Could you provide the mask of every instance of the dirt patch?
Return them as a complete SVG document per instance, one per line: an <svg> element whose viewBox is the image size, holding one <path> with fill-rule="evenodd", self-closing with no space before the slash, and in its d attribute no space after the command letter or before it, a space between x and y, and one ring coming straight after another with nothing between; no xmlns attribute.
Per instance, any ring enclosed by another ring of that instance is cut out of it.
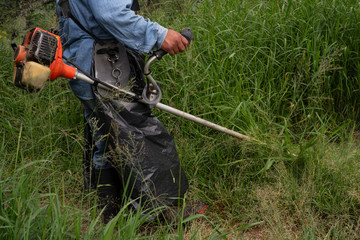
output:
<svg viewBox="0 0 360 240"><path fill-rule="evenodd" d="M215 230L214 225L210 224L207 220L203 219L199 219L192 222L185 230L185 234L183 239L208 239L211 237L219 236L223 236L223 238L218 238L220 239L239 240L237 239L248 240L258 240L271 239L270 235L265 226L256 226L249 228L244 231L238 230L242 225L231 226L225 223L222 225L215 225L216 229Z"/></svg>
<svg viewBox="0 0 360 240"><path fill-rule="evenodd" d="M270 235L264 228L260 227L257 226L249 229L243 233L243 235L242 239L245 240L260 240L269 239L271 238Z"/></svg>

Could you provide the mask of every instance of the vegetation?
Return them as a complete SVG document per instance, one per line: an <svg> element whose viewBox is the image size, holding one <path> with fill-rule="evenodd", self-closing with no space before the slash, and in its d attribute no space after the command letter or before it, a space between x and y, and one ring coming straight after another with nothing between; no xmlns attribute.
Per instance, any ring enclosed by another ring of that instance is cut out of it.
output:
<svg viewBox="0 0 360 240"><path fill-rule="evenodd" d="M139 212L129 212L125 206L115 220L107 225L101 223L94 192L82 189L82 107L67 86L66 80L51 81L41 92L30 94L14 87L11 82L13 68L11 43L12 39L19 44L27 30L35 26L46 29L56 25L55 3L42 1L20 1L12 3L18 10L0 5L5 14L1 14L0 37L0 177L0 239L61 239L65 238L86 239L110 239L115 236L121 239L313 239L359 239L360 188L359 151L360 47L360 4L354 0L294 0L260 1L179 0L153 2L140 13L172 29L192 28L195 35L195 42L185 53L172 57L168 56L153 66L153 77L164 85L162 102L262 141L266 145L242 141L166 113L154 110L175 138L183 165L192 185L186 198L207 202L209 206L205 215L183 220L177 227L145 223Z"/></svg>

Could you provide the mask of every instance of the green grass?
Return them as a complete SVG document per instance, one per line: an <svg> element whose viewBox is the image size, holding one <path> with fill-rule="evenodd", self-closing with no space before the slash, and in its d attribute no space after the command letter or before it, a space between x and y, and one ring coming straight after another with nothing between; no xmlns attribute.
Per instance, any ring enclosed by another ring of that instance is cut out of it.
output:
<svg viewBox="0 0 360 240"><path fill-rule="evenodd" d="M99 239L115 237L122 239L245 239L261 235L263 239L358 239L360 202L359 187L359 98L360 6L356 0L252 1L184 0L180 1L159 1L140 12L165 26L179 30L184 27L192 28L196 39L188 51L174 57L165 56L160 63L152 64L153 77L164 85L162 102L172 106L265 142L265 146L238 140L226 135L166 113L154 110L175 138L181 159L191 184L187 199L206 201L209 205L207 214L177 227L158 224L146 225L138 212L131 212L125 207L115 220L106 226L101 225L94 192L82 190L82 108L63 80L50 83L39 93L29 94L13 86L11 80L13 67L10 39L13 32L17 32L17 44L29 28L37 26L47 29L55 24L52 2L41 8L34 2L22 6L27 9L17 16L12 9L0 28L0 239L73 239ZM17 19L13 25L11 16Z"/></svg>

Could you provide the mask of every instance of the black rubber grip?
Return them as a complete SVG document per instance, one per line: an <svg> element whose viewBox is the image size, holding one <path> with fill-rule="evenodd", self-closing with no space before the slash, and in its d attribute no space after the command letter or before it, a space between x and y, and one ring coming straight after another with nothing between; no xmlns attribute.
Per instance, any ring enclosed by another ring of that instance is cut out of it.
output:
<svg viewBox="0 0 360 240"><path fill-rule="evenodd" d="M183 36L188 40L189 44L191 44L194 40L194 36L191 29L189 28L185 28L179 33ZM155 55L158 60L161 60L162 57L167 54L167 52L161 49L160 49L156 51L155 51L153 55Z"/></svg>

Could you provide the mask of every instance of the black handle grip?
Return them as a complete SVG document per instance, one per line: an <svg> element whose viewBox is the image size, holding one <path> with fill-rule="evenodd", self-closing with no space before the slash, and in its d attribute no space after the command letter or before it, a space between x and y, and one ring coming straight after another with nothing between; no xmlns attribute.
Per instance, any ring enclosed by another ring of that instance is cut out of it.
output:
<svg viewBox="0 0 360 240"><path fill-rule="evenodd" d="M194 40L194 36L192 30L189 28L185 28L179 33L183 36L188 40L189 44L191 44ZM158 60L161 60L162 57L167 54L167 52L161 49L160 49L156 51L155 51L153 55L155 55Z"/></svg>
<svg viewBox="0 0 360 240"><path fill-rule="evenodd" d="M194 40L194 36L192 30L189 28L185 28L179 33L183 36L188 40L189 44L191 44Z"/></svg>

